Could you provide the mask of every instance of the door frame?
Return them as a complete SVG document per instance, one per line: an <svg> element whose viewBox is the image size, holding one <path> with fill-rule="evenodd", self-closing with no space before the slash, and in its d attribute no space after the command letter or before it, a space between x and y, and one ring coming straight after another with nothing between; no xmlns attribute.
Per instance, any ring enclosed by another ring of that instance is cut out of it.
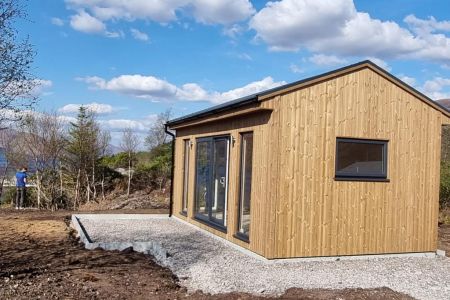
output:
<svg viewBox="0 0 450 300"><path fill-rule="evenodd" d="M194 219L200 222L215 228L224 232L226 232L227 227L228 205L229 172L230 165L231 143L231 134L222 135L202 137L196 138L195 157L195 177L193 215ZM219 220L212 217L212 205L213 197L216 197L214 185L214 172L215 156L214 158L215 140L225 139L227 143L226 156L226 164L225 193L223 219L223 225L213 220ZM197 212L197 203L198 171L197 165L198 157L198 143L208 141L212 142L212 146L209 150L210 163L209 166L209 181L207 185L211 192L205 200L205 206L207 217L203 214Z"/></svg>

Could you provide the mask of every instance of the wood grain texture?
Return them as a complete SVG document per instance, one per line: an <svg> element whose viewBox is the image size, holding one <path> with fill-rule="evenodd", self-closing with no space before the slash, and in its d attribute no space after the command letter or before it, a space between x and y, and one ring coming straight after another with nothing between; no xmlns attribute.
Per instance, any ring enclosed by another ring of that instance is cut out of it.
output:
<svg viewBox="0 0 450 300"><path fill-rule="evenodd" d="M437 246L437 228L440 164L441 126L449 122L448 117L368 67L347 74L266 99L260 103L260 108L273 110L245 116L238 116L178 129L176 143L174 193L174 214L205 229L268 258L279 258L435 251ZM187 218L177 212L181 211L183 162L183 140L189 138L193 143L197 137L230 134L236 141L230 150L230 159L227 230L225 234L193 220L193 209L195 178L195 142L191 150L189 193L189 209ZM344 137L388 140L388 182L334 181L336 137ZM245 243L232 237L237 228L240 132L254 131L254 140L250 243Z"/></svg>

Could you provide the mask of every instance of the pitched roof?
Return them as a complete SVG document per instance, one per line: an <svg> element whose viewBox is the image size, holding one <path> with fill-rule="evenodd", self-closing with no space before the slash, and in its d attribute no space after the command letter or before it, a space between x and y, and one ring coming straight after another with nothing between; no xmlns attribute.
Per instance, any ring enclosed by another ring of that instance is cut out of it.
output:
<svg viewBox="0 0 450 300"><path fill-rule="evenodd" d="M205 117L218 113L241 107L265 99L313 84L360 70L364 68L369 68L398 86L403 89L412 94L427 104L440 111L445 115L450 117L450 110L438 102L434 101L425 95L369 60L365 60L360 62L318 75L307 78L277 87L263 91L247 96L230 101L190 114L170 120L166 125L170 127L175 125Z"/></svg>

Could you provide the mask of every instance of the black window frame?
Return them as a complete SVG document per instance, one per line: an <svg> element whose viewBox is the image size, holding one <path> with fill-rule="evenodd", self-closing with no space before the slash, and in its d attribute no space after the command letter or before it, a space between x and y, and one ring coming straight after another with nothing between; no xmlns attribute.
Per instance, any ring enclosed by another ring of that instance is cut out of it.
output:
<svg viewBox="0 0 450 300"><path fill-rule="evenodd" d="M236 231L234 235L234 237L248 243L250 242L250 239L249 234L247 234L240 232L241 221L242 196L242 192L243 188L242 183L243 168L243 164L245 157L244 158L245 154L243 151L244 142L243 144L244 136L244 135L251 134L252 136L253 142L254 140L254 132L252 131L244 131L246 132L241 132L239 133L240 141L240 157L239 174L238 178L239 182L238 205L238 214ZM253 160L253 149L255 148L252 148L252 162ZM253 169L252 171L252 178L253 176Z"/></svg>
<svg viewBox="0 0 450 300"><path fill-rule="evenodd" d="M335 180L340 181L372 181L389 182L389 179L387 178L388 172L388 146L389 140L372 139L358 138L353 138L338 137L336 140L335 163ZM370 174L351 174L343 172L338 171L339 154L338 152L339 142L355 143L364 144L369 144L382 145L382 156L383 172L378 175Z"/></svg>
<svg viewBox="0 0 450 300"><path fill-rule="evenodd" d="M195 167L195 179L194 192L193 215L193 219L199 222L227 234L227 225L223 225L216 222L211 217L211 213L212 212L208 211L208 218L197 212L197 204L198 172L197 168L198 152L197 148L199 142L208 141L213 141L216 139L220 139L225 138L228 142L228 162L227 177L226 204L224 210L224 224L227 224L225 218L228 217L228 211L229 181L230 159L232 143L233 142L231 134L223 134L221 135L215 135L195 138L195 162L194 160ZM208 167L212 170L212 165ZM212 171L209 172L212 174Z"/></svg>
<svg viewBox="0 0 450 300"><path fill-rule="evenodd" d="M191 140L189 139L183 139L183 181L182 202L180 214L186 216L187 216L189 202L188 204L189 192L189 172L190 166ZM186 171L186 158L187 160L188 169ZM186 145L188 150L187 152L186 150Z"/></svg>

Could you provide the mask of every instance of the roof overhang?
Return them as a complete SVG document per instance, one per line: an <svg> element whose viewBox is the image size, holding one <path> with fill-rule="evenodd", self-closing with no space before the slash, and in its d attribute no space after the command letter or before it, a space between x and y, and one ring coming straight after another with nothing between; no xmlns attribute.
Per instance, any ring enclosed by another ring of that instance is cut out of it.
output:
<svg viewBox="0 0 450 300"><path fill-rule="evenodd" d="M304 88L309 86L367 68L371 70L407 92L411 94L428 105L439 111L448 119L450 119L450 111L441 105L393 75L383 69L369 60L365 60L348 66L325 73L271 89L231 101L191 114L171 120L167 124L168 128L175 129L202 123L201 119L208 118L220 113L221 115L229 111L234 111L271 98L296 90ZM217 120L219 118L210 118Z"/></svg>

